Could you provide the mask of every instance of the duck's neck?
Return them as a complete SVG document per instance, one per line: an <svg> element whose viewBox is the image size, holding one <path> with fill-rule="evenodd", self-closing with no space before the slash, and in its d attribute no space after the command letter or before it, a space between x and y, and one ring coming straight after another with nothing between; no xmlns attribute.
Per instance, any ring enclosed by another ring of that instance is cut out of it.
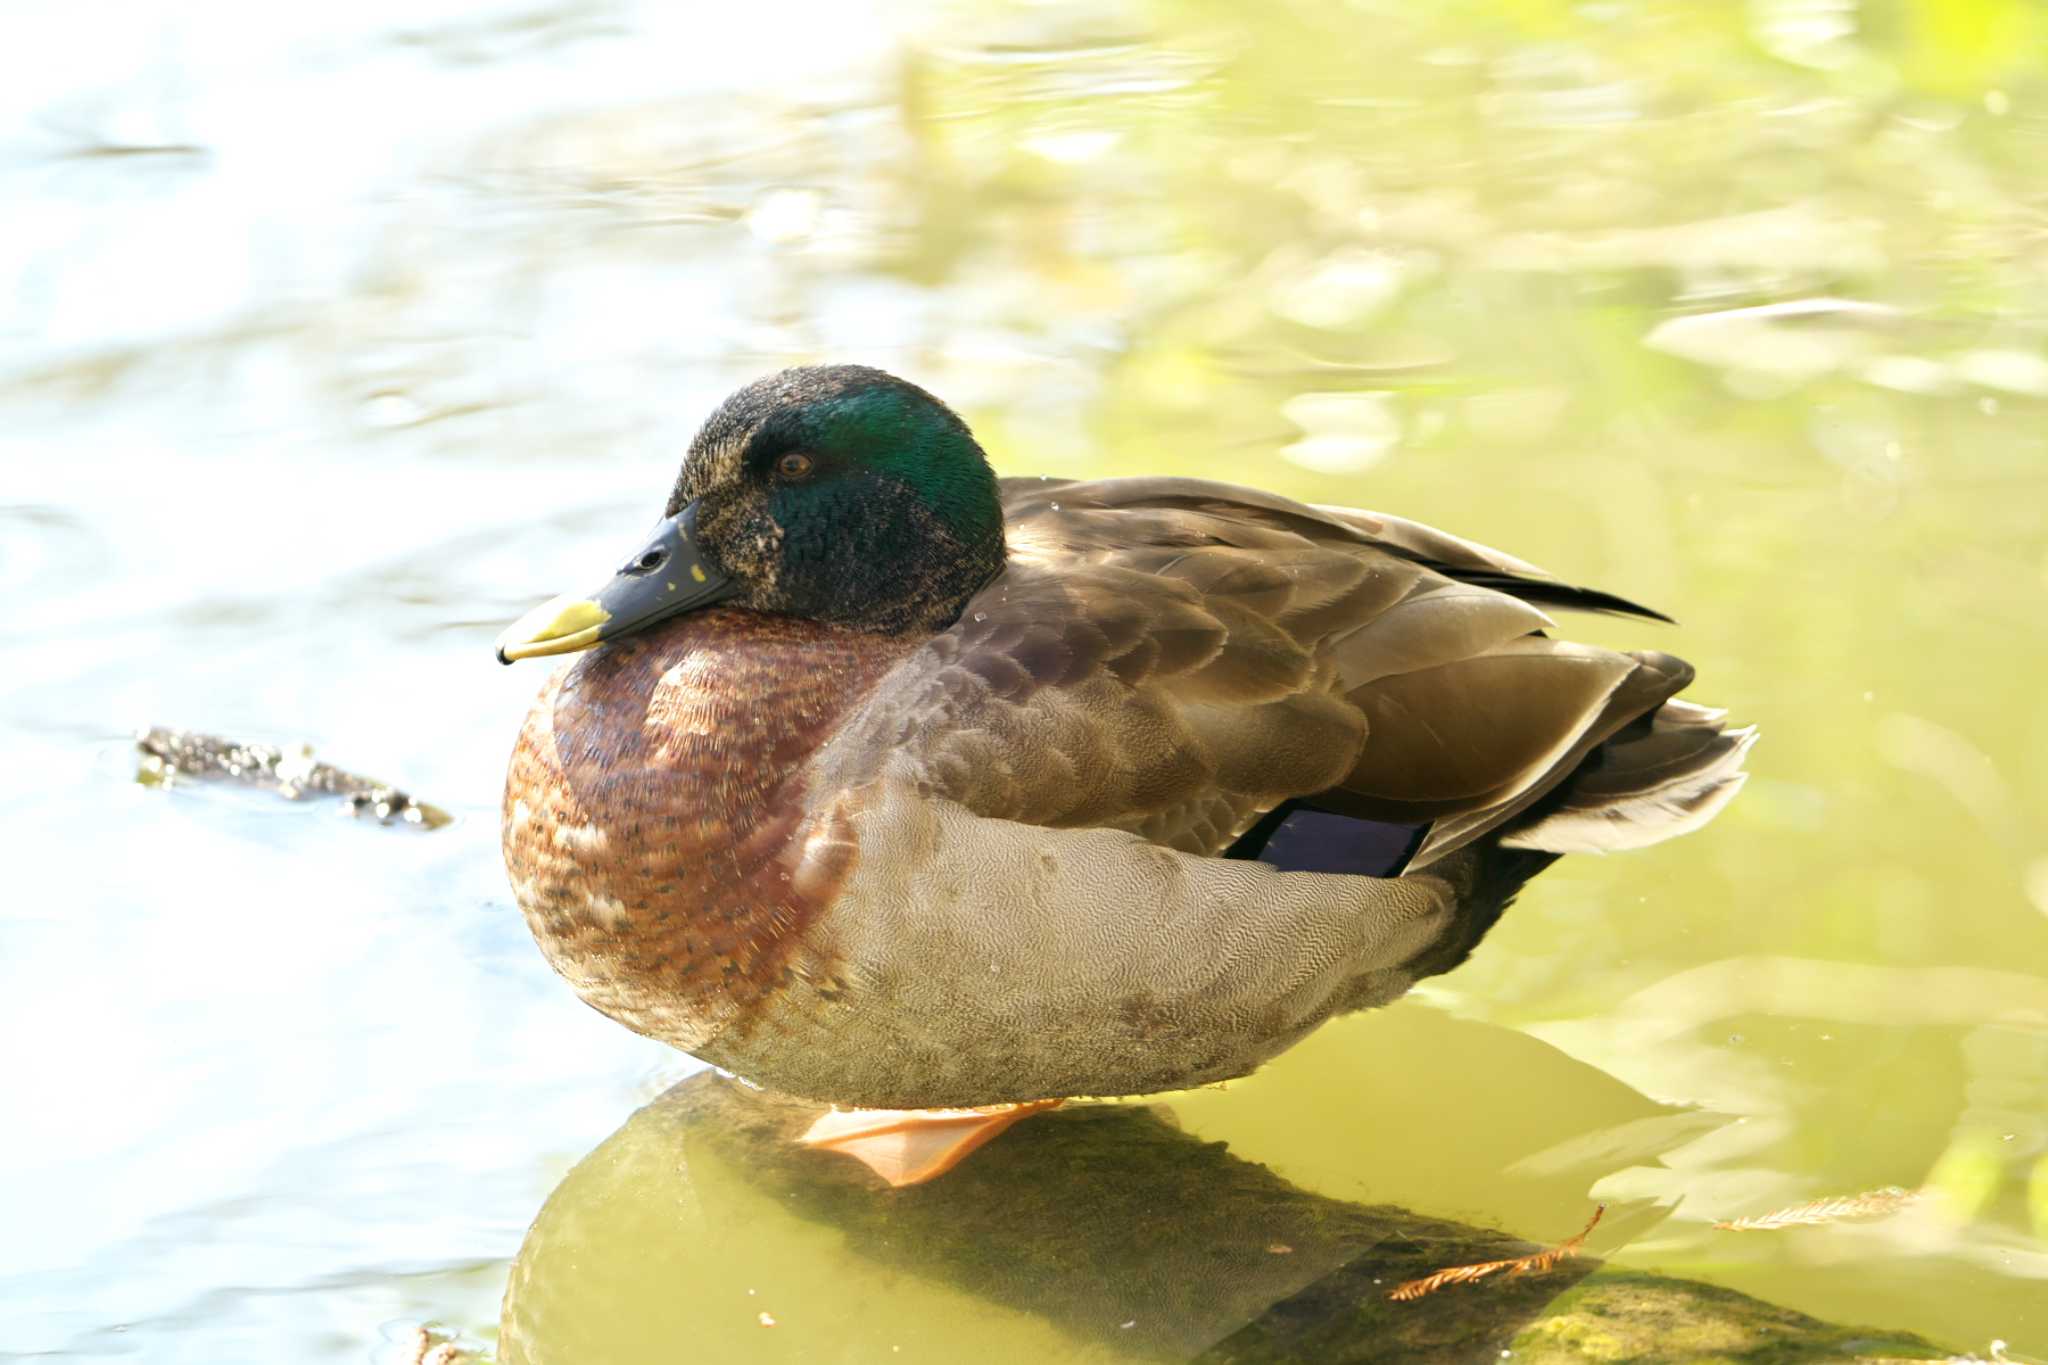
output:
<svg viewBox="0 0 2048 1365"><path fill-rule="evenodd" d="M530 714L508 774L503 847L515 890L543 949L592 1004L631 1026L687 1048L700 1047L779 979L807 924L827 905L850 866L853 845L807 797L804 767L881 676L919 642L748 612L717 610L689 615L585 656L554 678Z"/></svg>

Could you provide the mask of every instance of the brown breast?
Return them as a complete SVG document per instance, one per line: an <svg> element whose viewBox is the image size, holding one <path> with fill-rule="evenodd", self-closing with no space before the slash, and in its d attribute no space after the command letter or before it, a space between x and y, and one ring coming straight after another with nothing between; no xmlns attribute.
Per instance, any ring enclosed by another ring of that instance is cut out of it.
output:
<svg viewBox="0 0 2048 1365"><path fill-rule="evenodd" d="M593 1006L639 1031L692 1051L738 1025L800 965L805 930L830 903L859 853L843 802L804 790L803 767L844 716L916 644L789 619L717 608L685 616L570 660L550 678L528 715L510 762L503 809L503 851L514 892L547 958Z"/></svg>

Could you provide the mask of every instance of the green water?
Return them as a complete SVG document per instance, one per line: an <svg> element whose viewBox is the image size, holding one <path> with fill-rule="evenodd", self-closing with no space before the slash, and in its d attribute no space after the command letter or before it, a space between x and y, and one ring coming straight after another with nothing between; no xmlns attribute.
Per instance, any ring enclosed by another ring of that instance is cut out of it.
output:
<svg viewBox="0 0 2048 1365"><path fill-rule="evenodd" d="M1251 1081L1174 1100L1177 1122L1311 1191L1556 1240L1611 1205L1589 1248L1615 1265L1710 1280L1824 1317L1922 1332L1960 1350L2048 1356L2048 267L2048 15L2021 1L1276 4L442 8L368 4L339 15L165 6L141 23L52 12L4 58L9 314L0 349L0 581L9 618L0 743L9 773L9 895L0 899L0 1035L7 1038L0 1358L399 1359L414 1324L436 1320L488 1342L525 1228L568 1169L692 1064L589 1014L539 963L496 864L496 789L536 673L490 661L496 629L542 595L591 582L654 517L693 424L738 381L799 360L863 360L910 375L961 407L1005 472L1198 474L1415 516L1669 611L1682 627L1574 621L1582 638L1680 652L1700 670L1694 694L1762 727L1749 788L1707 831L1649 852L1565 861L1535 884L1469 964L1391 1010L1331 1026ZM688 1166L695 1244L649 1277L645 1227L588 1221L575 1258L605 1293L555 1293L524 1349L686 1332L673 1359L852 1360L887 1338L902 1359L1118 1359L1117 1349L931 1278L875 1269L826 1228L772 1207L735 1167ZM436 834L376 830L266 797L136 787L123 734L152 722L317 745L339 764L402 782L460 817ZM1927 1190L1905 1213L1872 1222L1735 1234L1713 1222L1887 1185Z"/></svg>

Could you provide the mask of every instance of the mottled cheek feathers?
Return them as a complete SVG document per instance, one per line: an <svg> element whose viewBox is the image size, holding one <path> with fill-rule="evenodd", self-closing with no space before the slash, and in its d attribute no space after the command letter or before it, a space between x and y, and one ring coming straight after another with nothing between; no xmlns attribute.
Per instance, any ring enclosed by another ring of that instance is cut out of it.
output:
<svg viewBox="0 0 2048 1365"><path fill-rule="evenodd" d="M738 584L733 602L755 609L891 634L937 631L957 619L968 598L1002 569L1003 523L996 481L966 424L931 394L876 369L840 366L789 370L751 384L721 404L694 440L667 508L670 516L696 500L703 551Z"/></svg>

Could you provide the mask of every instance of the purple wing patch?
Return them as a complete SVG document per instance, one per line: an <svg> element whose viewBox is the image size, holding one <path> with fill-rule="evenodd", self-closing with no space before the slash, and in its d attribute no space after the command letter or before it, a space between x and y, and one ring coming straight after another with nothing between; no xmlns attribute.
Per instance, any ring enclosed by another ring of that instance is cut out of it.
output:
<svg viewBox="0 0 2048 1365"><path fill-rule="evenodd" d="M1387 877L1398 876L1422 842L1429 825L1397 824L1332 813L1289 802L1275 808L1243 835L1223 856L1231 858L1260 861L1281 870Z"/></svg>

